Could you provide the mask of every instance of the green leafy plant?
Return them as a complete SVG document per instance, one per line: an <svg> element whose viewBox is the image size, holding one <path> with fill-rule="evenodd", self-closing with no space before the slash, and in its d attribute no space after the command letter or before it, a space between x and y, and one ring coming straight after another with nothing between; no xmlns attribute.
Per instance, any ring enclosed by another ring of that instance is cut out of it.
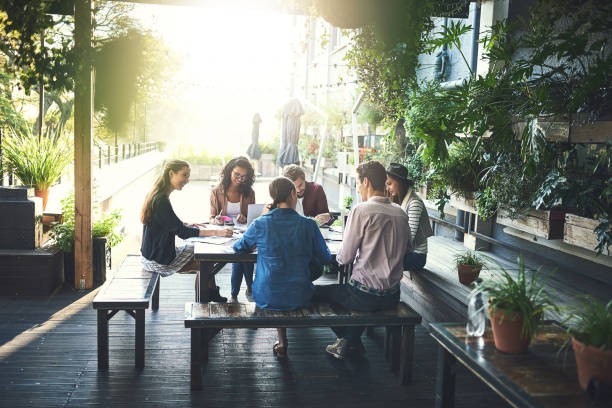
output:
<svg viewBox="0 0 612 408"><path fill-rule="evenodd" d="M578 302L569 307L569 317L565 322L568 328L568 333L584 344L602 349L612 349L612 299L605 305L590 295L579 296Z"/></svg>
<svg viewBox="0 0 612 408"><path fill-rule="evenodd" d="M467 265L478 266L485 270L486 265L481 257L477 255L476 251L467 250L466 252L455 255L453 259L457 265Z"/></svg>
<svg viewBox="0 0 612 408"><path fill-rule="evenodd" d="M52 227L49 235L53 238L60 249L65 252L71 252L73 248L75 235L74 229L75 219L74 193L70 192L61 200L62 216L63 222ZM115 246L123 240L124 234L118 230L121 219L121 210L117 209L105 215L99 215L96 206L95 211L95 219L92 225L92 238L100 238L104 237L107 239L106 244L107 248L111 248Z"/></svg>
<svg viewBox="0 0 612 408"><path fill-rule="evenodd" d="M350 194L349 196L346 196L343 200L343 206L347 211L351 209L353 202L353 198Z"/></svg>
<svg viewBox="0 0 612 408"><path fill-rule="evenodd" d="M40 138L29 131L22 135L13 134L12 137L4 138L2 144L4 159L8 167L24 185L31 185L40 190L48 189L61 175L68 164L72 162L73 150L69 136L65 134L56 139L44 137Z"/></svg>
<svg viewBox="0 0 612 408"><path fill-rule="evenodd" d="M478 290L485 291L489 297L489 305L493 312L499 309L518 313L523 319L521 334L524 338L535 334L540 320L546 310L558 310L557 306L553 303L544 290L544 285L553 273L551 272L548 276L542 277L540 267L533 271L528 272L523 256L520 255L517 260L517 274L515 279L501 264L494 261L498 265L500 274L494 274L492 278L483 280L478 286Z"/></svg>

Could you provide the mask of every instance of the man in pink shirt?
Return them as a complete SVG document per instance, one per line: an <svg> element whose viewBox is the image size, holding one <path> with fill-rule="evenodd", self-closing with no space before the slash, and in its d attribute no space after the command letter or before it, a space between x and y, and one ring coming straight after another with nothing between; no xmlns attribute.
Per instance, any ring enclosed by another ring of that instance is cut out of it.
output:
<svg viewBox="0 0 612 408"><path fill-rule="evenodd" d="M342 246L336 259L340 265L353 264L353 272L348 284L316 285L312 301L336 303L350 310L367 312L395 308L400 299L400 281L403 275L403 261L405 253L411 250L409 221L405 211L385 196L386 169L378 161L371 161L357 166L358 182L357 187L363 202L354 207L349 214L344 232ZM336 358L343 359L351 353L363 353L365 349L361 341L362 327L332 327L338 338L335 344L326 346L326 351Z"/></svg>

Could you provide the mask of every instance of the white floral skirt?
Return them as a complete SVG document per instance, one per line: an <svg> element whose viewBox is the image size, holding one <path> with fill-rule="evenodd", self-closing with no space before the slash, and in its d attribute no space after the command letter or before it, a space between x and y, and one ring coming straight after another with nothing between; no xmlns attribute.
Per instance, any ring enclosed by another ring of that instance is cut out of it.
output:
<svg viewBox="0 0 612 408"><path fill-rule="evenodd" d="M176 256L170 264L166 265L160 264L155 261L147 259L141 256L141 260L144 270L154 273L158 273L162 276L169 276L179 271L189 262L193 259L194 253L194 244L189 242L182 246L176 246Z"/></svg>

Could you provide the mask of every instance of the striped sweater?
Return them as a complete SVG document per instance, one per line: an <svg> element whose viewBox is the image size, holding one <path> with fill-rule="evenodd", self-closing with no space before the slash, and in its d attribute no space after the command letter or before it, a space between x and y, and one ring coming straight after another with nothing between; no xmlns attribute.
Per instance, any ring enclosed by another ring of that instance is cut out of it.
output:
<svg viewBox="0 0 612 408"><path fill-rule="evenodd" d="M421 213L426 210L423 202L419 199L414 199L410 200L412 190L409 190L406 194L402 202L401 206L407 214L409 218L410 232L410 241L413 248L413 252L423 254L427 254L428 251L427 240L419 244L415 243L415 239L420 226Z"/></svg>

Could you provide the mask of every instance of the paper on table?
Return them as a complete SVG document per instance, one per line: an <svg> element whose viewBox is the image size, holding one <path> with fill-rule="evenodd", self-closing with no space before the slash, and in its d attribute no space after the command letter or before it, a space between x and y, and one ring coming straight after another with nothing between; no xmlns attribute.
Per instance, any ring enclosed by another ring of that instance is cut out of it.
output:
<svg viewBox="0 0 612 408"><path fill-rule="evenodd" d="M208 237L194 237L188 238L188 241L195 242L200 242L214 244L218 244L220 245L225 244L233 240L235 238L231 237L210 236Z"/></svg>

